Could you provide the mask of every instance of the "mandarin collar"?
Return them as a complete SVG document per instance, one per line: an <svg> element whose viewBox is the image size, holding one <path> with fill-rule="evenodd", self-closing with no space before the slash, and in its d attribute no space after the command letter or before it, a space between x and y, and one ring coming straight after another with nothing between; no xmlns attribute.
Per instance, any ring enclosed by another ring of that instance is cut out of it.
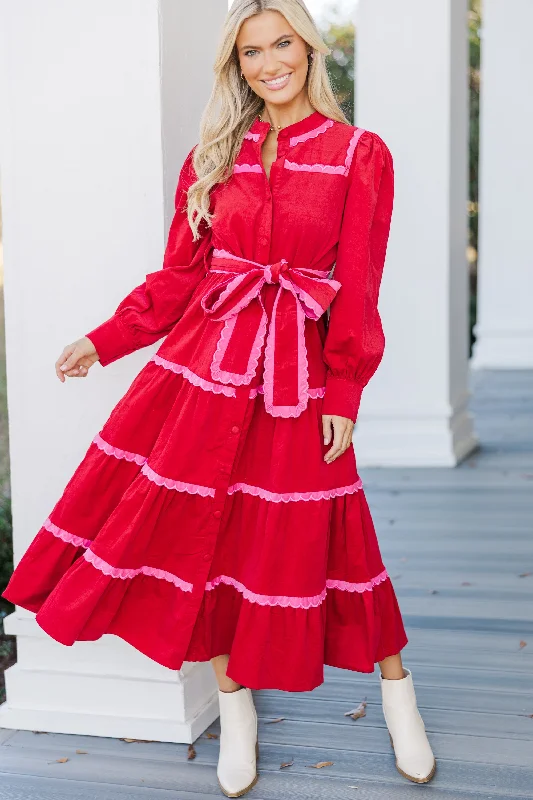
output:
<svg viewBox="0 0 533 800"><path fill-rule="evenodd" d="M291 137L307 133L320 125L329 118L317 110L314 111L302 119L284 127L278 133L278 138ZM248 130L251 133L265 133L269 131L270 123L266 121L262 121L256 116Z"/></svg>

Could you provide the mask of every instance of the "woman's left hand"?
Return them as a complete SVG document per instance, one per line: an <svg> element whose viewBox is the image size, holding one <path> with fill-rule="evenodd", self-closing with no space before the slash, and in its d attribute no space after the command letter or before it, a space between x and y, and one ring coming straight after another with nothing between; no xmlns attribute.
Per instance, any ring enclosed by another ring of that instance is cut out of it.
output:
<svg viewBox="0 0 533 800"><path fill-rule="evenodd" d="M323 432L325 445L330 443L333 430L333 442L332 447L328 450L324 456L325 463L330 463L344 453L352 443L352 438L354 423L351 419L337 415L322 415Z"/></svg>

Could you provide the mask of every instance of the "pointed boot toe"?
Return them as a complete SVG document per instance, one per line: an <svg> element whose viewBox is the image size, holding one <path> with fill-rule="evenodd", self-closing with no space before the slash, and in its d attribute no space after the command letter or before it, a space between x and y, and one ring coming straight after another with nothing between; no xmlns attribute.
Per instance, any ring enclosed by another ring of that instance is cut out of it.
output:
<svg viewBox="0 0 533 800"><path fill-rule="evenodd" d="M396 767L403 776L414 782L425 783L431 780L436 770L436 762L426 734L425 726L417 707L416 697L413 684L411 670L405 669L405 678L393 680L380 677L384 716L396 758Z"/></svg>
<svg viewBox="0 0 533 800"><path fill-rule="evenodd" d="M258 752L257 731L257 715L251 690L245 687L233 692L218 692L219 700L221 733L220 738L220 750L217 768L217 778L221 789L227 797L240 797L247 793L257 782L258 776L256 764Z"/></svg>

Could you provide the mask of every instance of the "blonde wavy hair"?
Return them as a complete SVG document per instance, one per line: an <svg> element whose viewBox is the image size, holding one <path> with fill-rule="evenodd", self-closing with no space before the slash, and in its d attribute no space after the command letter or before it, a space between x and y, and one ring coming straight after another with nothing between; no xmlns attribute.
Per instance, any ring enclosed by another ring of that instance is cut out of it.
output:
<svg viewBox="0 0 533 800"><path fill-rule="evenodd" d="M263 101L240 76L240 68L236 45L236 40L241 26L245 20L266 10L279 11L292 27L311 48L314 56L310 63L306 81L309 100L314 109L331 118L342 122L349 123L337 101L331 86L324 58L332 52L324 42L309 11L302 0L235 0L227 15L216 54L214 65L215 78L211 94L200 121L199 140L194 150L192 162L197 179L187 190L187 213L194 240L200 239L199 227L203 219L209 226L213 216L210 212L210 191L217 183L224 182L229 178L246 132L263 106Z"/></svg>

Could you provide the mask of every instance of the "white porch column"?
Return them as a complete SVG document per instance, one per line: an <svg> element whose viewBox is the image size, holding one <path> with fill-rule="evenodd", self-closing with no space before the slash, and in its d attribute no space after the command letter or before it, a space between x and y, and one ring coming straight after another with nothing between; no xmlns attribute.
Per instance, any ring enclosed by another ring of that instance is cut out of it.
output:
<svg viewBox="0 0 533 800"><path fill-rule="evenodd" d="M478 306L473 366L484 368L533 368L533 159L531 155L531 132L533 128L533 107L530 100L533 81L533 50L531 40L533 25L533 3L529 0L484 0L482 37L482 84L480 130L480 220L478 278Z"/></svg>
<svg viewBox="0 0 533 800"><path fill-rule="evenodd" d="M468 289L466 255L467 227L467 0L360 0L357 12L356 77L356 124L380 134L390 148L395 162L396 191L393 223L379 304L386 338L386 354L375 376L365 390L354 441L359 464L385 466L453 466L475 447L476 442L467 410L468 346L467 309Z"/></svg>
<svg viewBox="0 0 533 800"><path fill-rule="evenodd" d="M1 105L0 148L4 233L6 323L12 489L16 563L37 532L101 425L158 345L103 368L96 366L88 379L59 383L53 365L63 346L108 317L119 302L146 274L160 268L180 165L197 138L199 116L212 85L212 54L227 7L225 0L197 0L192 4L167 0L57 0L0 1ZM66 647L52 640L35 624L34 615L19 608L6 621L6 632L17 635L18 663L6 672L7 701L0 709L0 727L187 742L197 737L218 715L216 685L210 664L187 665L179 672L163 668L114 636ZM139 611L139 626L159 624Z"/></svg>

